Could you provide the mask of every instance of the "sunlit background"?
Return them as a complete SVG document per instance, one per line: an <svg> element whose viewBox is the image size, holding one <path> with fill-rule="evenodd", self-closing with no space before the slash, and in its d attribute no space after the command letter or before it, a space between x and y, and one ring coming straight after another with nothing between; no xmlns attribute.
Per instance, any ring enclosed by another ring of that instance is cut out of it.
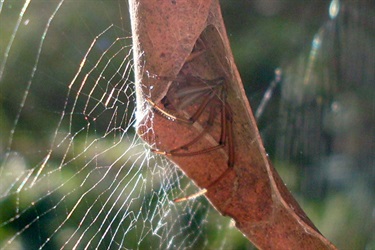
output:
<svg viewBox="0 0 375 250"><path fill-rule="evenodd" d="M229 218L224 218L212 209L204 197L180 204L172 203L173 198L193 193L197 188L175 168L161 157L152 155L134 133L134 96L131 68L131 37L127 3L121 0L99 1L18 1L6 0L0 2L0 249L58 249L62 248L137 249L253 249L252 245L234 228ZM375 4L371 1L351 1L244 0L240 1L221 1L223 14L235 58L254 112L261 106L258 123L267 151L288 187L320 231L340 249L375 249L375 50ZM274 82L276 69L281 69L282 80ZM265 93L272 95L265 99Z"/></svg>

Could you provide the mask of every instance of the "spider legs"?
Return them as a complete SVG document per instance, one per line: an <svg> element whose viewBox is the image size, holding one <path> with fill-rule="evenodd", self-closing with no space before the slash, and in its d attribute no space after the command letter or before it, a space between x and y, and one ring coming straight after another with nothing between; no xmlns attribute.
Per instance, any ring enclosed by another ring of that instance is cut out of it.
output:
<svg viewBox="0 0 375 250"><path fill-rule="evenodd" d="M221 128L221 139L220 137L219 145L208 148L207 149L194 152L181 153L175 152L185 148L195 143L199 138L203 136L207 131L203 130L200 135L186 145L180 147L173 150L169 151L169 153L160 151L153 151L158 153L163 154L174 156L191 156L199 154L203 154L224 147L227 142L228 148L228 168L217 178L205 188L191 195L186 196L181 198L174 199L175 203L181 202L193 199L205 194L209 188L213 186L222 180L222 178L228 174L228 172L232 170L234 165L234 146L233 141L232 112L230 107L227 103L223 103L223 108L221 114L222 125ZM210 115L211 118L211 112Z"/></svg>

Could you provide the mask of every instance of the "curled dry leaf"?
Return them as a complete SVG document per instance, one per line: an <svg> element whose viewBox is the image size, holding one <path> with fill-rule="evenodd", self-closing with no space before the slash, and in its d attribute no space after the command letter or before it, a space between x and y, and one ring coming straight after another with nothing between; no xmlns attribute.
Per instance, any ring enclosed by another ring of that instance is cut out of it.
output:
<svg viewBox="0 0 375 250"><path fill-rule="evenodd" d="M130 0L134 48L135 72L137 95L137 130L140 137L158 152L164 154L182 169L184 173L200 187L207 189L206 196L215 208L223 214L234 219L237 227L260 249L336 249L328 240L324 238L305 214L287 189L268 159L233 59L222 18L218 1L196 0L163 1L153 0Z"/></svg>

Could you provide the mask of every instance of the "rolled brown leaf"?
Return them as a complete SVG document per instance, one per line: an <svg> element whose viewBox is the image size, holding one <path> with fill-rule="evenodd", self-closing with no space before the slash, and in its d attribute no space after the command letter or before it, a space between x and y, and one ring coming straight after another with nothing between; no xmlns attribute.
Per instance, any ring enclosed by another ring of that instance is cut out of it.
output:
<svg viewBox="0 0 375 250"><path fill-rule="evenodd" d="M303 211L290 193L269 161L261 139L237 69L230 48L218 1L198 0L161 1L155 0L130 0L130 6L134 47L135 74L137 98L137 132L142 139L160 152L166 152L169 159L175 163L190 178L200 187L207 189L206 196L214 207L224 215L232 217L236 223L236 227L254 244L261 249L336 249L316 228ZM179 108L181 92L184 87L194 94L200 84L215 84L212 79L225 79L224 95L213 97L198 119L191 124L177 121L175 117L188 120L202 107L202 102L210 95L204 95L199 98L192 95L192 100L187 100L183 108ZM178 149L187 156L168 155L171 150L187 144L189 147ZM224 130L225 141L219 149L203 151L219 145ZM210 115L215 117L212 125L207 128ZM228 118L220 118L224 109ZM226 104L220 106L220 100ZM232 139L233 146L229 145ZM192 152L205 152L199 154Z"/></svg>

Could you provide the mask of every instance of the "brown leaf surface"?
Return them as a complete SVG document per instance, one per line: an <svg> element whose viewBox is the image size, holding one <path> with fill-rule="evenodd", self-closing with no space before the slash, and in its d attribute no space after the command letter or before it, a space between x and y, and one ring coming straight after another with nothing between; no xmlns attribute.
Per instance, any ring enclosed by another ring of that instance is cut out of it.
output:
<svg viewBox="0 0 375 250"><path fill-rule="evenodd" d="M205 127L210 113L206 110L194 124L190 125L168 119L155 110L147 99L151 100L159 107L166 110L165 95L173 107L176 103L173 96L175 80L192 75L209 80L224 77L226 82L227 102L232 111L233 120L234 164L233 169L228 166L228 146L207 153L190 156L168 156L171 160L181 168L199 187L208 189L206 196L215 208L223 214L234 219L237 227L260 249L336 249L333 245L321 235L286 188L279 176L269 161L261 140L258 130L233 59L222 18L218 1L197 0L171 1L145 0L130 0L134 47L137 100L137 127L139 136L152 147L163 151L167 151L187 143L200 134ZM219 118L215 118L212 129L185 151L191 152L212 147L218 144L222 127ZM199 104L192 104L183 109L176 109L174 115L189 119L199 107ZM197 55L192 59L192 55Z"/></svg>

